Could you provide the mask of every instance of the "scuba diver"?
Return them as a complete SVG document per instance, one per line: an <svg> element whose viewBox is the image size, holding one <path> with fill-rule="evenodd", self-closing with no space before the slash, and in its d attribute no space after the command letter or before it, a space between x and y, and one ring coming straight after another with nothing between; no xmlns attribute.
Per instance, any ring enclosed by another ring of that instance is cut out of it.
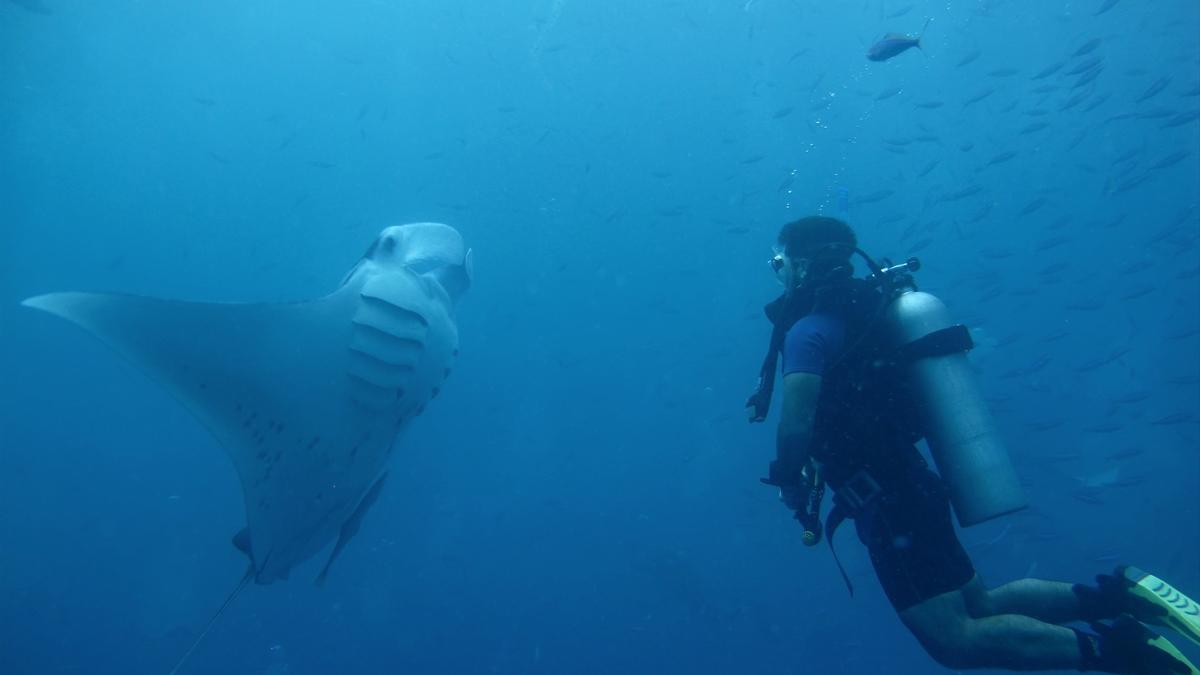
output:
<svg viewBox="0 0 1200 675"><path fill-rule="evenodd" d="M751 421L766 420L780 357L783 389L775 455L764 483L774 486L804 528L804 542L811 546L825 536L832 550L835 530L847 518L853 520L885 594L903 622L935 661L953 669L1071 670L1154 675L1200 673L1171 643L1144 625L1166 626L1200 644L1200 606L1160 579L1131 566L1098 576L1096 586L1024 578L989 590L980 580L951 523L951 506L964 528L1024 508L1024 495L966 359L972 344L968 329L952 321L944 305L932 295L918 291L911 275L921 264L914 257L903 264L877 263L859 249L855 233L843 220L814 215L783 225L771 266L784 288L784 294L765 308L774 328L755 394L746 402ZM826 486L835 494L823 528L819 510ZM871 270L865 278L854 278L852 258L857 253ZM938 471L934 472L915 446L925 438ZM1075 621L1090 624L1091 631L1064 626Z"/></svg>

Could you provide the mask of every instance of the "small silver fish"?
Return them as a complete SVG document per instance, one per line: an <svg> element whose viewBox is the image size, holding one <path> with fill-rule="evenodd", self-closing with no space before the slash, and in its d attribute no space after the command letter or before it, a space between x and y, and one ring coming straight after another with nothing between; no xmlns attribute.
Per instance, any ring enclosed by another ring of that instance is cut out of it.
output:
<svg viewBox="0 0 1200 675"><path fill-rule="evenodd" d="M932 19L930 18L926 22L921 32L915 37L911 37L907 34L889 33L868 48L867 56L868 60L879 62L885 61L902 53L913 47L920 48L920 43L924 33Z"/></svg>

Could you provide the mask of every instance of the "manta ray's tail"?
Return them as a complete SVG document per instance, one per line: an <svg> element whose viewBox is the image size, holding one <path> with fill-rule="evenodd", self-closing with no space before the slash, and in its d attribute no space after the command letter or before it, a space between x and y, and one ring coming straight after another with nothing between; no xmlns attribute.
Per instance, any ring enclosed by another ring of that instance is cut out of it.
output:
<svg viewBox="0 0 1200 675"><path fill-rule="evenodd" d="M175 675L184 665L215 624L225 610L239 594L256 573L254 565L250 564L240 581L223 603L210 619L202 631L167 675Z"/></svg>

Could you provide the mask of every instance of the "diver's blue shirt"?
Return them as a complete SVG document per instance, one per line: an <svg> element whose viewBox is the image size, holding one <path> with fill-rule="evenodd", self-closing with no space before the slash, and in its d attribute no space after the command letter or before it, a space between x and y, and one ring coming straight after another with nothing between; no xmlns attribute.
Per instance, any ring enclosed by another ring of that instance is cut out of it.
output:
<svg viewBox="0 0 1200 675"><path fill-rule="evenodd" d="M782 356L782 375L786 376L793 373L809 373L823 376L828 366L837 358L844 346L846 326L844 320L829 314L818 313L808 315L800 319L791 327L786 336Z"/></svg>

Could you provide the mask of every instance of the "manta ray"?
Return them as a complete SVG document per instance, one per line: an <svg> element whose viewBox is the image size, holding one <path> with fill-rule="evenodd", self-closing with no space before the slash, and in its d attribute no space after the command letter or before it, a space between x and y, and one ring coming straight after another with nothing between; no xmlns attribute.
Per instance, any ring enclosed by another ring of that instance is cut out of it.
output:
<svg viewBox="0 0 1200 675"><path fill-rule="evenodd" d="M380 493L396 438L438 393L459 352L454 307L471 283L472 257L458 231L441 223L415 223L385 228L332 294L315 300L291 303L207 303L81 292L52 293L29 298L21 304L48 312L82 326L157 380L207 427L231 457L242 485L247 523L232 541L250 560L245 576L209 623L209 627L251 578L260 585L287 578L294 567L337 540L316 582L320 584Z"/></svg>

